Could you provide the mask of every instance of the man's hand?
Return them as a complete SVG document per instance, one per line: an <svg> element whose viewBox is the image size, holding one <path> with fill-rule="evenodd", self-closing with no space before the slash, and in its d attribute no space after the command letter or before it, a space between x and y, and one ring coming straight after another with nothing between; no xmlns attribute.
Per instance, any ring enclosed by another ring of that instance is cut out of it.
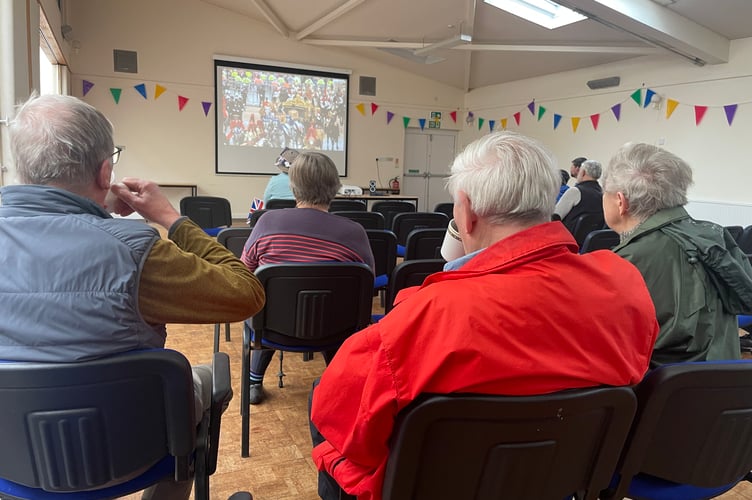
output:
<svg viewBox="0 0 752 500"><path fill-rule="evenodd" d="M125 178L111 186L111 192L115 194L118 200L112 207L112 211L120 215L128 215L135 211L147 220L159 224L168 230L181 215L171 204L155 183L137 178ZM127 208L123 207L123 203Z"/></svg>

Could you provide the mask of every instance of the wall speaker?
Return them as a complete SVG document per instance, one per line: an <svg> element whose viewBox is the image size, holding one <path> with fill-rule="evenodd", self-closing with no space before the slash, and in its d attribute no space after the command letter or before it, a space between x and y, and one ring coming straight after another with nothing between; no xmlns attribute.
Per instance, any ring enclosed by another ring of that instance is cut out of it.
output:
<svg viewBox="0 0 752 500"><path fill-rule="evenodd" d="M587 82L587 86L591 89L600 89L619 86L620 82L620 77L615 76L606 78L591 80Z"/></svg>
<svg viewBox="0 0 752 500"><path fill-rule="evenodd" d="M114 72L138 73L137 52L133 51L121 50L116 49L113 51L114 65Z"/></svg>
<svg viewBox="0 0 752 500"><path fill-rule="evenodd" d="M359 81L359 94L363 96L376 96L376 78L367 76L360 76Z"/></svg>

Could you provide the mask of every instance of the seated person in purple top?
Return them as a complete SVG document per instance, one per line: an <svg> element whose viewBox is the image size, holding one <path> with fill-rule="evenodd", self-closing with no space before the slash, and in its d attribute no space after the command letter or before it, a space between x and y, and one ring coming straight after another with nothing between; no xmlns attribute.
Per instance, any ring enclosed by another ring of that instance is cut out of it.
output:
<svg viewBox="0 0 752 500"><path fill-rule="evenodd" d="M329 205L341 186L337 170L331 159L324 154L305 151L295 158L289 170L290 186L296 200L296 208L280 209L266 212L258 221L245 245L241 259L252 272L264 264L306 262L362 262L374 269L374 259L366 232L360 224L328 212ZM252 351L251 369L250 404L260 404L266 397L262 384L265 372L273 357L274 350L265 349ZM334 352L325 352L324 357L327 365Z"/></svg>

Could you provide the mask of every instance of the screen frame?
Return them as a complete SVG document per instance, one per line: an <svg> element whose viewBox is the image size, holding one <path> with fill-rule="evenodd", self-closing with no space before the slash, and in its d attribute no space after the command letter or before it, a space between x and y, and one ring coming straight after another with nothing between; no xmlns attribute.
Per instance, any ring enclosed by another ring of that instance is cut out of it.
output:
<svg viewBox="0 0 752 500"><path fill-rule="evenodd" d="M299 148L300 151L309 150L321 151L331 157L337 167L340 177L346 177L348 173L349 142L350 88L351 70L332 68L266 60L245 58L225 55L214 55L213 59L215 106L214 121L215 167L215 175L276 175L280 171L274 164L281 148L268 148L261 167L248 166L241 169L234 168L230 169L224 164L220 164L221 148L230 148L234 146L226 146L219 140L222 133L223 96L221 95L220 68L236 68L240 70L263 71L313 77L331 78L345 81L345 87L343 126L344 151L334 151ZM252 161L247 163L252 166Z"/></svg>

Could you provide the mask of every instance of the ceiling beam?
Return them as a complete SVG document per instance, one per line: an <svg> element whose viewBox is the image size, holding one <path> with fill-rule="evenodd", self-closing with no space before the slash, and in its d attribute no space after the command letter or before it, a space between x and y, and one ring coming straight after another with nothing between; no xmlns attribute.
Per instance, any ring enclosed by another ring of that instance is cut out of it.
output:
<svg viewBox="0 0 752 500"><path fill-rule="evenodd" d="M261 12L267 20L283 37L288 38L289 36L289 30L285 24L269 6L265 0L250 0Z"/></svg>
<svg viewBox="0 0 752 500"><path fill-rule="evenodd" d="M557 3L574 10L604 25L631 35L638 39L686 58L698 65L724 63L729 61L730 40L650 0L557 0Z"/></svg>
<svg viewBox="0 0 752 500"><path fill-rule="evenodd" d="M313 22L296 33L294 37L298 40L302 40L309 35L342 16L365 1L366 0L346 0L344 3L334 9Z"/></svg>

